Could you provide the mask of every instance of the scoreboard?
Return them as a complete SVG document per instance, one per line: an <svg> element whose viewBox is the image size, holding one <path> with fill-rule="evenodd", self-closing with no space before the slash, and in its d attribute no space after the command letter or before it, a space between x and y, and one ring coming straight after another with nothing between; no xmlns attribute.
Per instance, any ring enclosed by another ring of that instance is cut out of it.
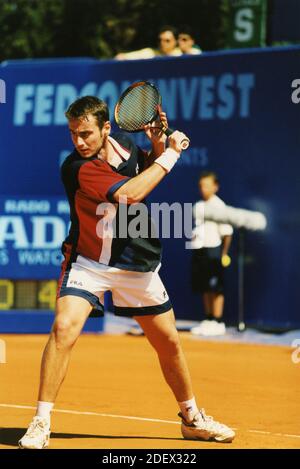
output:
<svg viewBox="0 0 300 469"><path fill-rule="evenodd" d="M57 281L55 280L18 280L0 279L0 310L54 310L55 308Z"/></svg>
<svg viewBox="0 0 300 469"><path fill-rule="evenodd" d="M57 280L22 280L0 279L0 333L49 333L53 322L56 299L57 284ZM104 328L104 318L99 316L96 311L92 311L83 329L86 332L102 332Z"/></svg>

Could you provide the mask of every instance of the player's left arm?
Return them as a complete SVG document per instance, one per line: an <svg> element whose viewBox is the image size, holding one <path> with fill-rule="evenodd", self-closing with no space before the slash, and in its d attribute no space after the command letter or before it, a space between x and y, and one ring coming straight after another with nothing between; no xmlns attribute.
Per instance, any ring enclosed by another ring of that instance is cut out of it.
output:
<svg viewBox="0 0 300 469"><path fill-rule="evenodd" d="M145 162L144 169L148 168L154 163L155 159L159 157L165 150L167 137L160 127L168 128L168 123L166 113L161 110L161 107L159 111L158 119L154 122L145 126L144 130L146 135L151 143L151 150L145 154Z"/></svg>
<svg viewBox="0 0 300 469"><path fill-rule="evenodd" d="M137 203L143 201L145 198L160 182L172 169L178 160L182 150L181 144L184 134L178 131L174 131L168 138L169 142L169 146L165 151L151 166L134 177L125 182L120 182L121 186L114 192L113 196L114 202L123 203L125 198L127 204Z"/></svg>

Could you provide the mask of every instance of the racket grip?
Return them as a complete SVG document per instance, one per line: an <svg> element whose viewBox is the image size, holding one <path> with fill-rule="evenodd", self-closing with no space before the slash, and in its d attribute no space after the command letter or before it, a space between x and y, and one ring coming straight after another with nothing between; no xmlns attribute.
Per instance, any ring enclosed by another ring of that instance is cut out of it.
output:
<svg viewBox="0 0 300 469"><path fill-rule="evenodd" d="M190 141L187 137L183 139L180 144L182 150L186 150L189 147ZM164 130L164 133L169 137L175 130L171 128L166 128L168 129Z"/></svg>

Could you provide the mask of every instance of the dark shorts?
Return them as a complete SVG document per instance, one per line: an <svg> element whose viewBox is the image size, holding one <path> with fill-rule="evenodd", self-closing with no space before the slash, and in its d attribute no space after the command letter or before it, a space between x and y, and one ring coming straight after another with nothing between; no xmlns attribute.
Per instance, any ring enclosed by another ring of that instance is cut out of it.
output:
<svg viewBox="0 0 300 469"><path fill-rule="evenodd" d="M214 248L208 248L194 249L192 253L191 272L191 284L193 292L202 293L208 292L223 293L224 289L224 269L221 263L221 246Z"/></svg>

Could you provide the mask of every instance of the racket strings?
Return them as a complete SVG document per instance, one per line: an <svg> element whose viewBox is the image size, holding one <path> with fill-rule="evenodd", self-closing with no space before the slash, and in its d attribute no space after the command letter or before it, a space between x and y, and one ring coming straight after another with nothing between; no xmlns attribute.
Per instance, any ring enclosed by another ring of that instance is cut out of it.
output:
<svg viewBox="0 0 300 469"><path fill-rule="evenodd" d="M132 131L141 130L143 127L154 119L157 113L157 107L159 103L159 96L155 88L141 85L131 89L129 93L125 95L120 102L116 118L118 125L125 130Z"/></svg>

